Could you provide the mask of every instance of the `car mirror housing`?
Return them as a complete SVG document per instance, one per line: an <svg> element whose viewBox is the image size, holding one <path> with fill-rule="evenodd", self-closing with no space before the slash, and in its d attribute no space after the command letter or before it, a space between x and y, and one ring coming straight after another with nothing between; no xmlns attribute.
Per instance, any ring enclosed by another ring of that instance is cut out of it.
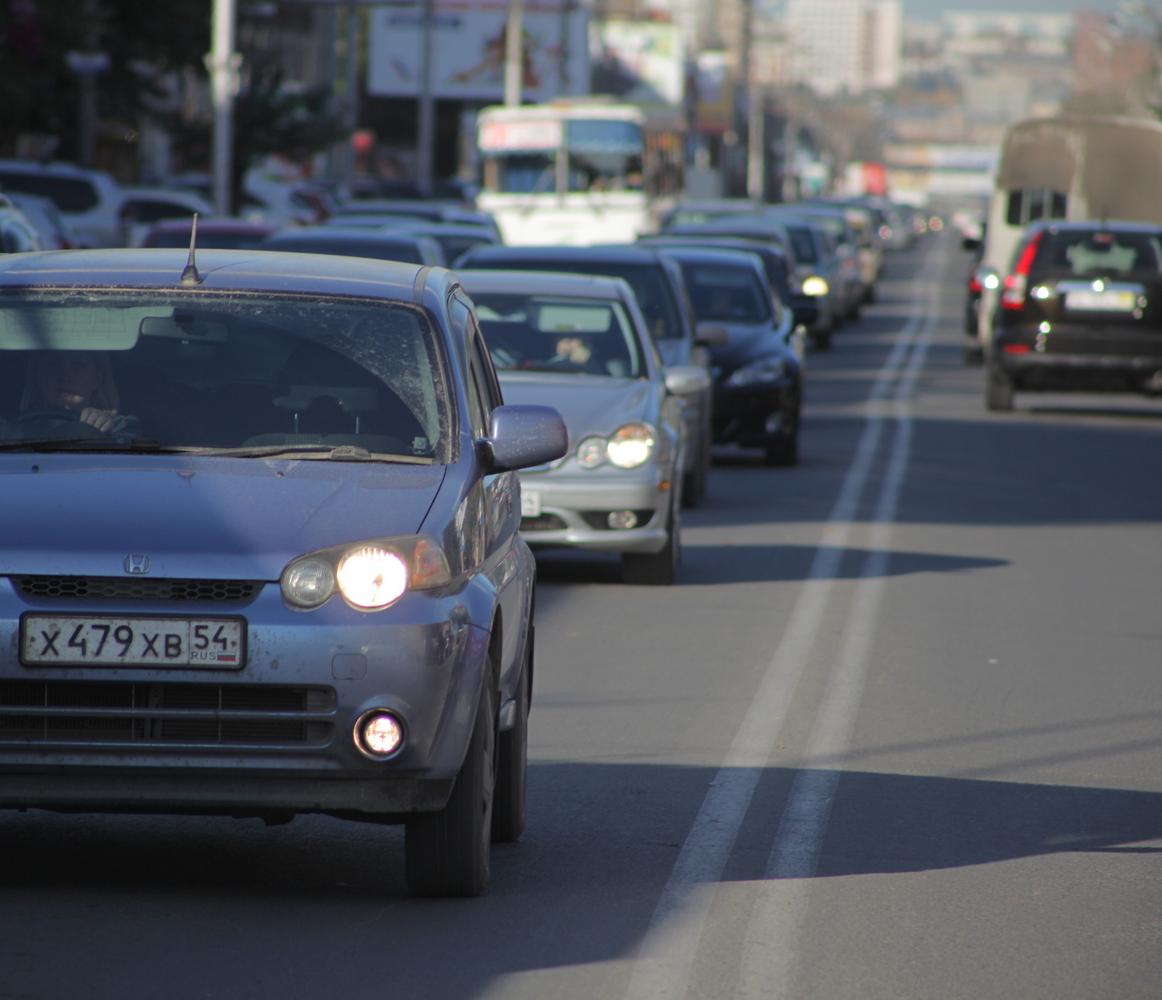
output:
<svg viewBox="0 0 1162 1000"><path fill-rule="evenodd" d="M564 457L568 449L568 435L564 420L553 407L530 405L503 405L495 408L492 413L489 436L482 442L492 471L505 471L536 466Z"/></svg>
<svg viewBox="0 0 1162 1000"><path fill-rule="evenodd" d="M665 386L671 394L680 396L697 394L707 391L710 386L710 379L706 370L700 366L688 365L667 366L664 370Z"/></svg>

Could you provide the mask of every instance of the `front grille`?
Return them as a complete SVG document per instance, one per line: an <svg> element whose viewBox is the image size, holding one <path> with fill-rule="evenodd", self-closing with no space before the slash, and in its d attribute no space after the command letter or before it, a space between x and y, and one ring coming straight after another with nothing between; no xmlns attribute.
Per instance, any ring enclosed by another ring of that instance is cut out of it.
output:
<svg viewBox="0 0 1162 1000"><path fill-rule="evenodd" d="M64 600L185 602L242 604L253 600L263 585L258 581L142 578L128 577L43 576L14 576L11 581L23 598L34 600Z"/></svg>
<svg viewBox="0 0 1162 1000"><path fill-rule="evenodd" d="M284 746L297 749L328 746L333 736L336 695L331 688L298 686L17 680L0 682L0 747L59 743L172 747L176 745L218 749Z"/></svg>

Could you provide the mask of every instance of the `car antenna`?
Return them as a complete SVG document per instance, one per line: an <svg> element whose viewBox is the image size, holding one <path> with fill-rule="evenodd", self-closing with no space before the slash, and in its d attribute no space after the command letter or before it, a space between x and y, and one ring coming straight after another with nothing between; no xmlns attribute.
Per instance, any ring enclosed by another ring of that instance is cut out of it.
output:
<svg viewBox="0 0 1162 1000"><path fill-rule="evenodd" d="M198 215L195 211L192 218L191 236L188 259L180 277L180 283L184 285L194 285L201 284L203 280L197 269L195 259L197 225Z"/></svg>

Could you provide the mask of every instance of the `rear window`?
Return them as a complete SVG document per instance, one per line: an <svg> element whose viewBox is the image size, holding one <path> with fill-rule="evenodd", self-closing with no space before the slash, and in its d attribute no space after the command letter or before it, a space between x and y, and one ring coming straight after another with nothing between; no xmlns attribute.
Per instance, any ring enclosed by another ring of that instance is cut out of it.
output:
<svg viewBox="0 0 1162 1000"><path fill-rule="evenodd" d="M99 199L93 185L84 179L60 177L39 173L20 171L0 171L0 188L8 190L47 197L55 203L60 210L67 212L83 212L91 210L98 205Z"/></svg>
<svg viewBox="0 0 1162 1000"><path fill-rule="evenodd" d="M1112 276L1157 279L1162 273L1162 233L1134 233L1095 230L1048 233L1044 236L1031 271L1031 277L1048 274L1086 278Z"/></svg>
<svg viewBox="0 0 1162 1000"><path fill-rule="evenodd" d="M1008 225L1024 227L1031 222L1041 219L1064 219L1066 214L1066 198L1065 193L1043 188L1010 190L1006 204L1006 221Z"/></svg>

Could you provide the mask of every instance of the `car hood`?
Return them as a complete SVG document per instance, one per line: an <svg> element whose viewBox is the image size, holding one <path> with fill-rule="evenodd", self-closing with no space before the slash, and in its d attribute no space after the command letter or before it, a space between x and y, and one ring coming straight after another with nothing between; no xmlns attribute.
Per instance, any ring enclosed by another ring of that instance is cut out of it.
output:
<svg viewBox="0 0 1162 1000"><path fill-rule="evenodd" d="M148 556L151 576L276 580L289 560L301 554L348 541L414 533L420 528L444 477L445 467L335 462L102 455L13 455L0 458L0 490L4 496L5 516L0 532L0 561L6 573L123 576L129 554Z"/></svg>
<svg viewBox="0 0 1162 1000"><path fill-rule="evenodd" d="M550 405L558 410L566 424L571 449L586 436L593 434L608 435L624 423L645 420L657 422L658 392L653 383L645 379L611 378L597 376L520 373L500 373L505 403Z"/></svg>
<svg viewBox="0 0 1162 1000"><path fill-rule="evenodd" d="M727 332L727 343L711 347L712 366L717 369L731 370L747 362L772 355L788 355L792 353L769 323L751 324L710 321L706 324L720 327Z"/></svg>

